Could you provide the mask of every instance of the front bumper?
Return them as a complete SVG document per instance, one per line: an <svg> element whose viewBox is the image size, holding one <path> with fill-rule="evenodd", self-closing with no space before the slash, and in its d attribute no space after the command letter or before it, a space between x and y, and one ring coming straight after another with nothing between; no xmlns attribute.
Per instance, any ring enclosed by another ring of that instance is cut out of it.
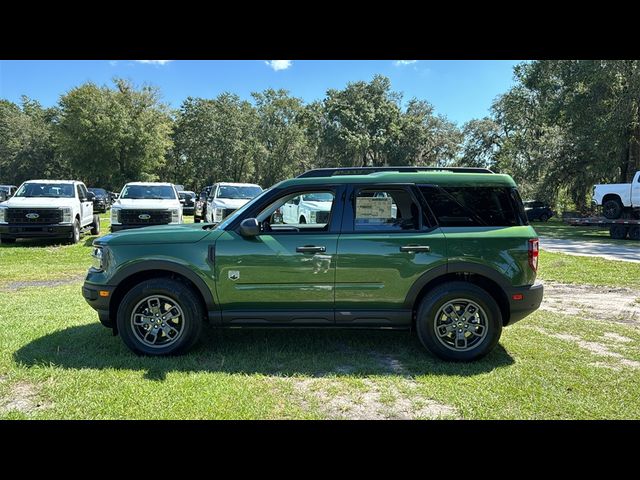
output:
<svg viewBox="0 0 640 480"><path fill-rule="evenodd" d="M106 327L111 328L115 328L115 322L110 318L109 309L110 300L115 288L114 286L100 285L90 284L85 281L82 288L82 292L83 296L89 305L97 311L100 322ZM107 292L108 296L101 296L100 292Z"/></svg>
<svg viewBox="0 0 640 480"><path fill-rule="evenodd" d="M0 233L3 237L14 238L70 238L73 234L73 225L48 224L40 225L3 224L0 227Z"/></svg>
<svg viewBox="0 0 640 480"><path fill-rule="evenodd" d="M537 310L542 302L544 288L542 284L535 284L537 285L512 288L506 292L508 296L510 313L509 320L507 324L510 325L524 318ZM517 299L518 294L523 296L520 300L514 300L515 295Z"/></svg>

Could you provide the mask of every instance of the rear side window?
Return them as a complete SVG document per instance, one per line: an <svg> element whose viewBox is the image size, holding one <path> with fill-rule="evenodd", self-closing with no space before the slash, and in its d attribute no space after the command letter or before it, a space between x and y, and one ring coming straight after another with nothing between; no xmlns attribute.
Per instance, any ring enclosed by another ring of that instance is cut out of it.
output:
<svg viewBox="0 0 640 480"><path fill-rule="evenodd" d="M437 218L440 225L444 227L473 226L514 226L527 224L526 216L517 189L508 187L498 187L420 186L420 190Z"/></svg>
<svg viewBox="0 0 640 480"><path fill-rule="evenodd" d="M403 189L386 189L364 188L358 190L355 199L354 231L413 231L421 229L420 218L420 208L414 201L409 192Z"/></svg>

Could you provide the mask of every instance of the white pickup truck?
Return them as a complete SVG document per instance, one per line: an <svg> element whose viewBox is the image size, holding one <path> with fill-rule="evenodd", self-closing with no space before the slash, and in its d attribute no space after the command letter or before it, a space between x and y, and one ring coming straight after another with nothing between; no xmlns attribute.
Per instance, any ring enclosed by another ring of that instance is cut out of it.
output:
<svg viewBox="0 0 640 480"><path fill-rule="evenodd" d="M246 183L237 183L221 182L213 185L208 196L205 216L205 220L210 223L219 223L226 217L258 195L263 191L259 185Z"/></svg>
<svg viewBox="0 0 640 480"><path fill-rule="evenodd" d="M100 231L100 217L93 214L93 202L94 194L88 191L85 185L81 181L59 180L30 180L23 183L9 200L0 204L0 242L5 243L14 243L19 238L61 238L66 239L71 243L79 243L81 233L89 232L93 235L98 235Z"/></svg>
<svg viewBox="0 0 640 480"><path fill-rule="evenodd" d="M117 200L111 207L111 231L115 232L126 229L157 225L172 224L178 224L183 223L182 208L177 191L174 185L170 183L150 182L130 182L123 187Z"/></svg>
<svg viewBox="0 0 640 480"><path fill-rule="evenodd" d="M604 184L594 185L593 190L593 203L598 206L602 206L603 214L607 219L616 219L621 217L626 212L631 213L640 214L640 171L635 173L632 183L628 184Z"/></svg>

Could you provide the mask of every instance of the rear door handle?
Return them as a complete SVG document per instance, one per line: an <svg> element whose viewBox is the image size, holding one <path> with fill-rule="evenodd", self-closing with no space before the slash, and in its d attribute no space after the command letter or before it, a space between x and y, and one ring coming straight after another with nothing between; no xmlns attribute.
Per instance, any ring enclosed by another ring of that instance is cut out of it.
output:
<svg viewBox="0 0 640 480"><path fill-rule="evenodd" d="M401 252L430 252L430 246L422 245L407 245L405 246L401 246L400 249Z"/></svg>
<svg viewBox="0 0 640 480"><path fill-rule="evenodd" d="M323 252L327 251L325 246L317 246L307 245L305 246L300 246L296 247L296 252L301 253L314 253Z"/></svg>

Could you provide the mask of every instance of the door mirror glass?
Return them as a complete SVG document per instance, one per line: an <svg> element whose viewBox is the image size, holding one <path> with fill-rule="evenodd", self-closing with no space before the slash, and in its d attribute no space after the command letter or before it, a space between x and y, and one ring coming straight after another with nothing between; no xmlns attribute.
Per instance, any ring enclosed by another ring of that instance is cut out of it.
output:
<svg viewBox="0 0 640 480"><path fill-rule="evenodd" d="M254 218L249 218L242 221L240 225L239 233L244 237L248 238L257 236L260 232L260 228L258 220Z"/></svg>

